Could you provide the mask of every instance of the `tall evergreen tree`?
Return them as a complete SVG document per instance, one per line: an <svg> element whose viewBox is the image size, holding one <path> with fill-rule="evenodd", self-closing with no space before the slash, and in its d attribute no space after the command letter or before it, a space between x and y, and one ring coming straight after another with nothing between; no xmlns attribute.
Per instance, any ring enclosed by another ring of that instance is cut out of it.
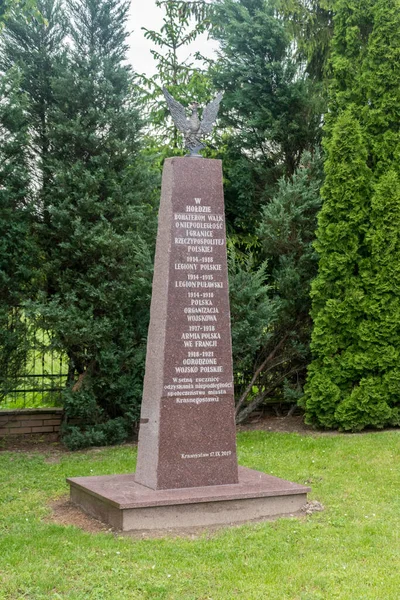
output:
<svg viewBox="0 0 400 600"><path fill-rule="evenodd" d="M399 122L400 100L400 4L399 0L377 0L372 10L373 22L373 27L368 40L368 47L363 65L359 73L362 107L360 118L365 128L369 154L369 164L377 179L393 168L400 174L400 127Z"/></svg>
<svg viewBox="0 0 400 600"><path fill-rule="evenodd" d="M319 255L319 273L312 286L314 328L312 338L312 349L315 359L309 369L307 408L308 419L317 414L319 423L327 427L332 427L338 424L335 418L336 405L340 403L341 395L338 385L343 382L351 385L353 373L348 378L349 368L344 361L352 361L357 349L357 344L350 332L355 330L363 312L361 301L364 297L358 265L363 255L365 234L368 227L368 203L371 175L366 165L367 154L359 123L347 112L337 122L327 149L328 157L325 166L326 180L322 192L324 203L318 218L317 243L316 248Z"/></svg>
<svg viewBox="0 0 400 600"><path fill-rule="evenodd" d="M44 192L45 215L39 231L41 246L46 259L45 270L46 292L36 308L47 328L51 329L60 346L67 352L70 362L70 385L64 396L67 419L81 417L87 422L84 431L66 425L65 438L70 447L119 441L124 439L138 414L141 393L152 267L152 241L155 236L155 213L146 176L146 166L140 159L140 119L136 108L132 72L125 62L127 32L125 28L129 3L124 0L69 0L71 50L65 58L66 66L53 81L52 90L57 104L52 108L48 131L51 150L49 165L50 181Z"/></svg>
<svg viewBox="0 0 400 600"><path fill-rule="evenodd" d="M66 33L66 24L61 0L37 0L37 5L43 18L37 19L26 19L20 12L8 20L7 25L3 33L0 48L0 68L6 71L17 65L21 72L21 89L26 95L28 100L26 108L30 134L30 176L36 191L36 210L37 214L45 212L44 201L45 189L49 181L49 175L48 161L50 154L49 129L50 111L54 103L53 83L60 68L64 40Z"/></svg>
<svg viewBox="0 0 400 600"><path fill-rule="evenodd" d="M5 395L26 357L27 324L20 311L21 306L34 292L36 263L38 256L32 235L33 207L33 193L30 185L29 166L30 153L29 148L29 122L27 118L28 98L20 91L21 71L15 67L4 74L0 83L0 389Z"/></svg>
<svg viewBox="0 0 400 600"><path fill-rule="evenodd" d="M305 152L299 166L292 178L281 177L276 194L263 208L257 233L261 247L259 251L265 262L262 269L250 269L238 263L230 278L232 314L232 329L237 400L237 420L242 421L265 402L276 401L295 406L303 391L307 364L310 357L309 347L311 334L309 286L317 271L317 257L313 246L316 216L321 204L320 191L322 176L322 162L318 153L314 157Z"/></svg>
<svg viewBox="0 0 400 600"><path fill-rule="evenodd" d="M0 68L4 74L1 83L1 119L2 135L0 140L1 170L1 187L0 191L2 207L0 219L3 232L1 244L2 300L2 375L7 374L10 384L23 366L30 343L29 326L34 327L35 314L29 312L28 304L33 300L43 281L41 270L43 254L39 252L35 239L35 223L43 217L43 192L48 177L46 167L49 155L48 129L49 111L53 101L51 85L65 32L59 0L38 0L37 5L44 18L26 18L25 12L16 8L10 12L0 36Z"/></svg>
<svg viewBox="0 0 400 600"><path fill-rule="evenodd" d="M299 59L306 62L306 69L315 82L325 80L327 75L327 67L331 48L331 44L333 32L333 8L334 0L278 0L278 9L289 22L294 37L297 55Z"/></svg>
<svg viewBox="0 0 400 600"><path fill-rule="evenodd" d="M332 56L333 79L331 89L331 109L328 121L326 183L323 190L324 204L319 220L317 251L320 256L319 274L313 285L313 310L314 328L312 340L314 359L309 371L306 407L308 421L322 426L356 430L369 426L381 427L399 423L398 363L400 322L399 316L400 296L397 282L400 239L398 224L400 216L399 189L399 169L400 125L395 116L400 111L399 76L400 4L398 0L349 3L339 0L336 5L335 34Z"/></svg>
<svg viewBox="0 0 400 600"><path fill-rule="evenodd" d="M277 14L274 3L269 0L220 0L216 4L211 18L213 22L212 36L220 43L218 57L212 69L213 80L216 88L225 91L221 115L221 126L225 128L221 144L224 149L224 159L226 180L227 217L229 226L242 234L253 233L260 216L260 207L271 198L277 181L282 175L290 177L297 167L303 152L314 148L319 139L321 112L318 100L313 94L307 78L292 56L291 36L283 21Z"/></svg>

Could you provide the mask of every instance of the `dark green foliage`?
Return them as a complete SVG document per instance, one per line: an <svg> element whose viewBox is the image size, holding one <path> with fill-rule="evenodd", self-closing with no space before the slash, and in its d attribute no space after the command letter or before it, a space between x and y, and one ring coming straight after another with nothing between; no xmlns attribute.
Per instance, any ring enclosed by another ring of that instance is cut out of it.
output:
<svg viewBox="0 0 400 600"><path fill-rule="evenodd" d="M229 254L230 306L231 310L232 330L233 360L236 379L236 391L238 395L243 384L249 381L253 374L253 367L260 349L267 343L272 334L272 328L276 318L277 308L271 294L271 289L266 283L267 263L255 269L253 257L249 254L243 262L236 256L234 248Z"/></svg>
<svg viewBox="0 0 400 600"><path fill-rule="evenodd" d="M3 281L4 287L2 333L7 338L4 357L5 365L1 367L2 376L7 375L13 388L32 341L29 331L30 325L35 331L35 314L29 311L28 304L36 299L36 294L43 284L42 262L44 258L35 235L35 225L43 214L43 192L48 181L48 166L49 147L48 132L49 110L54 100L51 83L59 61L60 49L65 33L62 11L58 0L38 0L37 4L44 17L27 19L23 10L12 11L0 38L0 67L4 73L2 81L3 134L0 140L0 152L4 158L3 165L2 197L5 234L2 238L2 253L3 273L8 274ZM21 305L17 311L14 305Z"/></svg>
<svg viewBox="0 0 400 600"><path fill-rule="evenodd" d="M33 19L28 21L20 14L9 21L2 35L0 58L0 67L6 71L16 65L21 69L21 87L28 99L27 108L31 136L30 145L30 151L37 164L37 168L31 168L31 176L36 183L37 188L44 188L48 179L46 162L49 152L48 128L49 118L49 111L54 102L52 81L56 76L66 32L66 25L60 0L38 0L37 4L44 19Z"/></svg>
<svg viewBox="0 0 400 600"><path fill-rule="evenodd" d="M326 76L328 58L330 53L333 30L333 9L334 0L278 0L278 9L289 22L295 41L298 59L307 62L307 71L315 81L323 80Z"/></svg>
<svg viewBox="0 0 400 600"><path fill-rule="evenodd" d="M63 393L63 401L66 417L62 429L63 442L71 451L92 446L103 446L123 443L133 432L133 420L129 414L114 418L110 418L106 411L102 409L94 390L91 386L91 382L86 379L78 393L70 388Z"/></svg>
<svg viewBox="0 0 400 600"><path fill-rule="evenodd" d="M74 426L64 427L62 431L63 439L64 444L71 450L77 450L94 446L104 446L121 444L125 442L131 432L127 420L123 418L116 418L97 425L91 426L87 431L82 431L81 427Z"/></svg>
<svg viewBox="0 0 400 600"><path fill-rule="evenodd" d="M326 182L323 189L324 205L319 218L317 250L320 256L319 274L312 287L314 328L312 342L314 360L309 369L306 405L308 422L327 427L337 427L348 430L360 430L368 426L382 427L399 423L399 363L400 299L398 281L400 238L400 198L398 157L399 147L399 123L395 116L400 109L398 46L400 19L400 3L396 0L388 3L380 0L369 4L337 2L336 29L332 62L335 79L332 84L332 109L328 125L329 136L327 144ZM352 107L341 113L346 103Z"/></svg>
<svg viewBox="0 0 400 600"><path fill-rule="evenodd" d="M6 19L9 8L9 4L8 0L0 0L0 21L2 24L5 19Z"/></svg>
<svg viewBox="0 0 400 600"><path fill-rule="evenodd" d="M256 273L239 265L236 275L231 277L232 331L234 343L234 360L238 401L237 408L237 418L240 422L264 402L272 399L294 404L302 394L306 366L309 359L309 346L311 330L309 290L311 282L317 271L317 260L313 244L317 213L321 204L319 192L322 177L320 157L305 153L298 168L291 179L281 178L276 196L263 208L261 220L257 233L260 241L262 256L266 258L266 264Z"/></svg>
<svg viewBox="0 0 400 600"><path fill-rule="evenodd" d="M17 307L22 304L27 295L34 293L37 250L32 234L33 206L29 175L29 123L26 117L28 98L20 92L21 74L19 68L13 68L3 75L0 86L0 255L0 388L4 394L7 390L8 381L12 381L25 359L27 350L25 343L27 334L27 323L21 319Z"/></svg>
<svg viewBox="0 0 400 600"><path fill-rule="evenodd" d="M32 275L32 244L29 238L32 206L32 196L29 184L29 141L28 122L25 115L27 99L24 95L19 93L19 88L21 76L19 70L15 68L2 77L0 91L0 129L2 140L0 147L0 229L0 300L2 305L15 306L19 304L25 287L29 285Z"/></svg>
<svg viewBox="0 0 400 600"><path fill-rule="evenodd" d="M282 301L282 310L287 311L287 317L292 321L297 318L303 320L307 315L309 305L308 301L310 282L316 272L317 266L317 256L313 247L313 242L315 237L316 215L321 206L320 191L322 179L322 160L318 152L313 156L307 151L302 157L299 167L291 179L283 178L279 181L278 189L272 200L263 208L261 221L258 229L258 233L264 253L268 258L274 283L274 289Z"/></svg>
<svg viewBox="0 0 400 600"><path fill-rule="evenodd" d="M260 214L260 208L273 194L277 180L283 175L290 177L298 166L303 150L314 148L319 137L320 117L319 99L315 97L307 77L302 75L299 66L292 58L291 38L282 19L278 17L272 2L265 0L222 0L216 3L212 16L213 26L212 35L220 44L219 56L211 70L215 87L225 91L221 114L221 124L225 129L221 142L226 181L225 187L228 225L237 232L254 234L254 230Z"/></svg>
<svg viewBox="0 0 400 600"><path fill-rule="evenodd" d="M306 407L308 421L327 427L339 427L349 430L360 430L367 426L381 427L399 423L399 389L400 300L398 289L400 250L400 188L397 173L389 172L375 185L371 203L369 203L371 174L365 165L367 155L358 123L347 114L339 119L332 138L330 156L326 166L327 179L323 191L325 202L319 218L318 241L317 249L320 255L319 274L313 285L313 312L314 326L312 347L315 358L310 368Z"/></svg>
<svg viewBox="0 0 400 600"><path fill-rule="evenodd" d="M75 447L101 443L114 443L126 437L139 415L150 299L156 218L156 209L152 189L158 182L151 179L146 159L141 156L141 123L132 72L125 62L126 38L125 25L129 3L121 0L73 0L63 3L56 0L39 0L38 5L46 21L10 20L5 30L0 60L3 68L12 69L15 62L19 64L21 97L26 99L23 112L29 134L27 177L34 207L34 226L30 231L30 242L33 238L39 247L38 276L39 292L36 296L25 288L22 297L25 313L42 328L51 332L53 345L69 356L68 387L65 392L66 423L63 430L68 444ZM83 422L80 434L76 429L76 418ZM19 184L23 186L26 182L21 173ZM17 158L22 161L25 155L22 150ZM21 253L26 251L21 238Z"/></svg>
<svg viewBox="0 0 400 600"><path fill-rule="evenodd" d="M67 352L70 362L70 387L65 396L67 420L90 406L86 421L88 430L79 443L73 429L73 446L120 438L127 427L121 429L116 418L123 417L131 426L139 414L152 273L152 245L155 234L156 215L150 192L146 163L139 156L140 121L132 92L132 73L123 63L126 35L124 27L129 3L116 0L79 0L69 2L72 48L65 58L65 67L51 84L56 104L51 110L48 133L52 153L48 163L51 176L43 193L45 212L39 230L41 247L46 259L44 270L46 289L42 301L35 305L44 325L52 331L59 346ZM102 424L111 419L116 422L117 432L105 430ZM70 440L69 427L63 432Z"/></svg>

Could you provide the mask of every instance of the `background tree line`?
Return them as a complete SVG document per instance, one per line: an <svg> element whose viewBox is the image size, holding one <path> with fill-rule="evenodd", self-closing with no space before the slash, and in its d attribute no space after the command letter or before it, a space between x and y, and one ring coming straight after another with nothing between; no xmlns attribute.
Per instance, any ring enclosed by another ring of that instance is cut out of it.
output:
<svg viewBox="0 0 400 600"><path fill-rule="evenodd" d="M17 373L21 359L22 324L9 329L10 312L16 304L52 336L52 343L67 354L69 362L68 384L63 394L66 417L63 437L71 447L122 441L129 435L140 409L161 168L165 157L182 154L181 140L170 119L160 90L163 84L184 104L197 97L204 104L219 90L224 90L220 119L205 156L223 159L228 240L237 418L240 422L268 401L289 407L303 404L309 421L321 426L356 429L370 425L381 426L398 422L397 331L396 251L398 127L398 70L399 0L391 0L385 10L382 0L312 0L217 0L213 2L158 0L165 17L162 30L143 32L153 43L157 71L154 77L137 74L126 62L128 1L122 0L36 0L37 14L9 11L1 34L0 143L0 318L3 324L0 342L0 368ZM219 44L216 58L182 62L178 52L205 30ZM359 332L375 319L374 336L367 342ZM79 428L68 423L77 417L84 423ZM346 304L349 285L354 309ZM311 310L315 323L311 347ZM390 224L382 215L390 208Z"/></svg>

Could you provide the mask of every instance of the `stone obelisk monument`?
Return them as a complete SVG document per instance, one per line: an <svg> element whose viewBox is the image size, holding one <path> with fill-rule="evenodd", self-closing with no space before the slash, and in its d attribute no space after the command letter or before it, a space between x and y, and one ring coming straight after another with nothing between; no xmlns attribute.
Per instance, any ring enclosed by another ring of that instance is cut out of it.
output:
<svg viewBox="0 0 400 600"><path fill-rule="evenodd" d="M305 504L309 488L242 467L237 465L234 413L234 399L224 207L221 161L201 158L198 153L204 146L201 138L211 131L222 98L221 94L204 109L202 122L198 117L198 103L191 104L192 117L186 118L186 109L164 90L175 124L184 134L189 156L167 159L164 165L147 352L136 474L69 479L72 501L84 510L120 530L140 530L236 523L296 512Z"/></svg>
<svg viewBox="0 0 400 600"><path fill-rule="evenodd" d="M235 433L232 361L224 210L221 161L186 157L167 159L164 168L151 311L143 400L140 427L136 481L153 489L187 488L220 484L234 484L238 482Z"/></svg>

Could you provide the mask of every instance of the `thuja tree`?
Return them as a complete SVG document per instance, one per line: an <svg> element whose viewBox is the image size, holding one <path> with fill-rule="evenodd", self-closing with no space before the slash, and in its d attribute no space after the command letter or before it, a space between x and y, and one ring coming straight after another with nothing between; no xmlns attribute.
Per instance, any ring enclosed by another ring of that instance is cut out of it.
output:
<svg viewBox="0 0 400 600"><path fill-rule="evenodd" d="M310 366L306 404L307 420L318 425L356 430L369 426L381 427L399 423L399 306L398 269L400 240L399 227L399 123L395 116L400 109L399 82L400 3L396 0L389 2L376 1L365 14L360 3L350 6L344 2L337 2L337 29L332 58L334 78L332 89L332 109L328 124L326 183L323 190L324 204L319 220L317 250L320 256L319 273L313 287L313 310L314 328L312 342L314 360ZM350 77L347 69L351 56L356 64ZM346 34L342 27L351 21L353 25ZM343 113L343 106L350 101L352 106Z"/></svg>
<svg viewBox="0 0 400 600"><path fill-rule="evenodd" d="M132 73L125 62L126 38L125 26L129 3L122 0L71 0L67 5L70 24L70 49L64 59L65 65L52 84L56 105L52 108L48 131L51 149L49 165L50 179L44 194L45 211L39 233L41 247L46 259L44 271L46 287L42 300L35 306L45 326L52 331L58 343L68 354L70 367L68 388L64 394L65 413L64 440L71 447L118 442L125 439L138 415L141 393L152 267L152 241L155 236L155 211L152 204L146 165L140 158L140 121L135 99ZM84 422L81 428L73 427L69 421L76 418Z"/></svg>
<svg viewBox="0 0 400 600"><path fill-rule="evenodd" d="M374 177L378 177L393 164L397 162L399 142L399 125L398 121L400 73L399 65L400 51L400 5L399 0L359 0L351 4L345 0L336 0L334 21L335 33L332 44L330 94L329 111L326 116L328 135L339 114L351 105L354 109L365 133L365 141L368 153L368 164L372 169Z"/></svg>
<svg viewBox="0 0 400 600"><path fill-rule="evenodd" d="M349 113L342 116L337 122L327 149L329 157L325 165L326 180L322 192L324 203L318 218L318 225L316 249L319 255L319 273L312 286L313 309L312 314L314 325L312 337L312 350L315 358L309 369L309 382L307 388L307 420L316 420L327 428L339 425L334 413L346 393L351 393L360 351L357 342L357 328L363 313L362 302L365 298L360 271L360 263L365 252L365 235L368 228L368 217L371 174L366 165L367 153L363 140L359 123Z"/></svg>
<svg viewBox="0 0 400 600"><path fill-rule="evenodd" d="M377 0L372 9L373 27L368 40L368 45L365 59L362 68L359 73L361 102L360 118L367 134L366 138L369 155L369 164L373 170L376 179L393 168L400 173L400 127L399 123L400 93L400 0Z"/></svg>

